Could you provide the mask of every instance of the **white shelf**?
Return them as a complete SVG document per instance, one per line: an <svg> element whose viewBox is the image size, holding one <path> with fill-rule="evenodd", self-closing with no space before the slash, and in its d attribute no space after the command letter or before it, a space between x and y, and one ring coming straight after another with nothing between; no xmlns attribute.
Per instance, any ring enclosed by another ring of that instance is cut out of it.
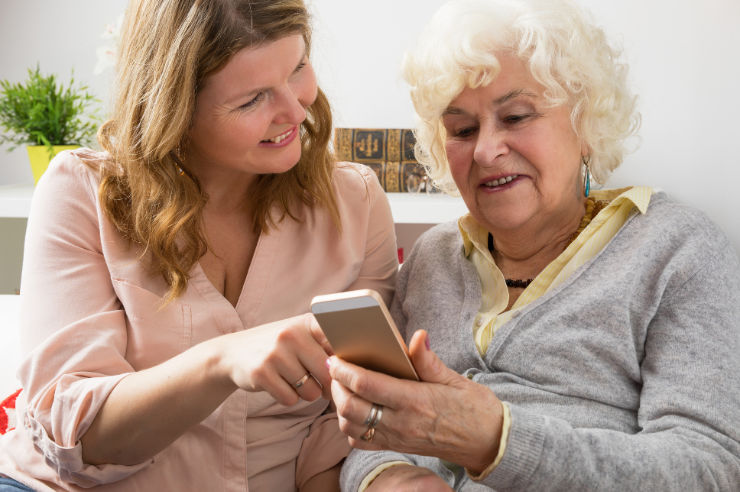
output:
<svg viewBox="0 0 740 492"><path fill-rule="evenodd" d="M462 198L439 194L413 193L387 193L395 223L402 224L406 223L433 224L454 220L468 212ZM30 211L30 207L34 186L30 184L26 185L6 185L0 186L0 218L27 218Z"/></svg>
<svg viewBox="0 0 740 492"><path fill-rule="evenodd" d="M464 202L461 198L438 193L433 194L419 193L387 193L395 224L435 224L455 220L468 212Z"/></svg>
<svg viewBox="0 0 740 492"><path fill-rule="evenodd" d="M31 200L33 193L34 185L28 184L26 185L4 185L0 186L0 218L27 218L30 212Z"/></svg>

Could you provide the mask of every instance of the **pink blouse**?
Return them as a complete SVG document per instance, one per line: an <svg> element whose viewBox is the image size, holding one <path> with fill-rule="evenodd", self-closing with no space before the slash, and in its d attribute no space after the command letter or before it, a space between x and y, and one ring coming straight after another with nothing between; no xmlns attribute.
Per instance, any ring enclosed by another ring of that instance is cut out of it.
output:
<svg viewBox="0 0 740 492"><path fill-rule="evenodd" d="M75 490L101 484L100 490L210 490L293 491L310 477L337 464L350 449L324 399L283 407L266 393L234 392L219 408L152 459L136 466L110 465L96 466L83 463L80 440L113 387L128 374L158 364L203 340L307 312L312 296L361 288L375 288L389 303L397 269L395 232L388 202L373 171L357 164L339 163L334 173L334 184L341 220L341 234L324 208L303 209L300 223L288 218L260 237L238 302L235 308L213 287L199 264L194 267L186 293L160 310L160 302L167 288L162 278L143 267L136 248L130 247L104 215L97 198L98 176L80 160L82 149L57 155L35 190L24 252L20 322L24 361L17 374L25 389L17 402L18 428L0 438L0 472L39 490Z"/></svg>

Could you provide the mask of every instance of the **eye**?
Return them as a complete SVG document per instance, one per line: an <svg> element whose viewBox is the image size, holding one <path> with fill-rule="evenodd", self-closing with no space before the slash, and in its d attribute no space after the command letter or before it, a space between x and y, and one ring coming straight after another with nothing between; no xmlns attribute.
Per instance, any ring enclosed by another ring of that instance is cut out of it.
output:
<svg viewBox="0 0 740 492"><path fill-rule="evenodd" d="M512 114L506 116L502 118L502 121L506 124L515 124L525 120L531 116L530 114Z"/></svg>
<svg viewBox="0 0 740 492"><path fill-rule="evenodd" d="M259 103L263 98L264 100L265 95L264 91L261 91L251 99L251 100L237 108L238 110L243 111L247 110L253 107Z"/></svg>
<svg viewBox="0 0 740 492"><path fill-rule="evenodd" d="M304 60L298 65L294 71L294 73L297 73L301 71L307 64L308 63Z"/></svg>
<svg viewBox="0 0 740 492"><path fill-rule="evenodd" d="M455 130L452 133L453 136L457 138L464 138L472 136L477 130L477 127L463 127L463 128Z"/></svg>

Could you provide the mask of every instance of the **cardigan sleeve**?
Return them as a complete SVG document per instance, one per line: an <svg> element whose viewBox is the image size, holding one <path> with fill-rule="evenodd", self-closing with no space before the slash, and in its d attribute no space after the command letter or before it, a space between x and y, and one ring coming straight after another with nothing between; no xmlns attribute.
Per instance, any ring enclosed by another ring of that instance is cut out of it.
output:
<svg viewBox="0 0 740 492"><path fill-rule="evenodd" d="M27 230L21 283L20 334L24 360L18 372L27 403L24 414L19 416L35 445L63 480L85 487L119 480L134 473L146 465L127 466L111 465L94 466L83 463L80 438L89 427L109 394L119 381L133 370L125 358L127 342L125 317L115 292L103 253L93 173L73 152L63 152L55 158L35 189Z"/></svg>

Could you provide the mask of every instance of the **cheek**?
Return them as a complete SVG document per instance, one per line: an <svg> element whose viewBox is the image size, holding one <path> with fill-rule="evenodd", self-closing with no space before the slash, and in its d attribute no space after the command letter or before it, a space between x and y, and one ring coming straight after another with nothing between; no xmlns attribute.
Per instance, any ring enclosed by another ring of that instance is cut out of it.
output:
<svg viewBox="0 0 740 492"><path fill-rule="evenodd" d="M445 145L445 150L449 165L451 174L459 189L466 180L472 163L474 145L469 142L461 141L448 141Z"/></svg>
<svg viewBox="0 0 740 492"><path fill-rule="evenodd" d="M305 67L304 70L306 70L298 84L296 91L300 100L304 107L307 107L314 103L318 94L318 86L316 77L312 67Z"/></svg>

